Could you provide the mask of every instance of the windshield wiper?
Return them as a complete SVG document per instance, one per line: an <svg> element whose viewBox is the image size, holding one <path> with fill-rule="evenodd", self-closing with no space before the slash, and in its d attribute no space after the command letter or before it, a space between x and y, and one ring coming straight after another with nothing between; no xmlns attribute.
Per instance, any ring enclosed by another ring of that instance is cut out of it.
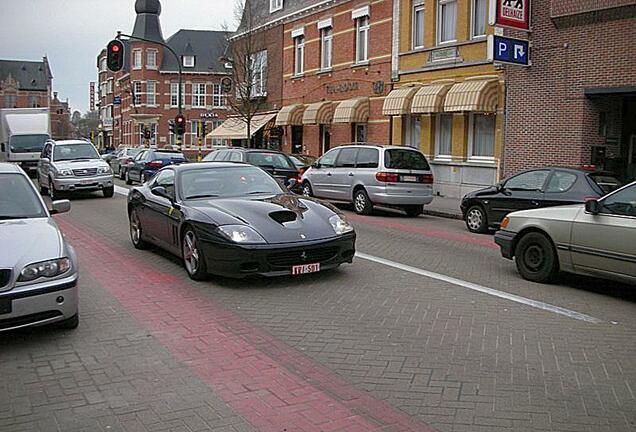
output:
<svg viewBox="0 0 636 432"><path fill-rule="evenodd" d="M274 194L277 192L267 191L251 191L253 192L248 192L247 195L264 194Z"/></svg>
<svg viewBox="0 0 636 432"><path fill-rule="evenodd" d="M197 195L188 196L184 199L191 199L208 198L212 198L217 197L220 195L212 194L201 194Z"/></svg>

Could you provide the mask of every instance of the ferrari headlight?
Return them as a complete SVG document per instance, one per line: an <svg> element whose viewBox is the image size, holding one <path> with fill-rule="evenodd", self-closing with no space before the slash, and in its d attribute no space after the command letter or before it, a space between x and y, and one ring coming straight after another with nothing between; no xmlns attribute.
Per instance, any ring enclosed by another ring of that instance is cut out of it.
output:
<svg viewBox="0 0 636 432"><path fill-rule="evenodd" d="M243 225L225 225L217 227L217 230L220 234L229 240L236 243L246 244L257 243L265 243L265 241L260 234L250 227Z"/></svg>
<svg viewBox="0 0 636 432"><path fill-rule="evenodd" d="M112 172L111 168L108 166L102 166L104 167L99 167L97 171L98 174L111 174Z"/></svg>
<svg viewBox="0 0 636 432"><path fill-rule="evenodd" d="M27 266L22 270L18 279L18 282L22 282L31 281L43 277L50 278L58 276L68 271L71 267L71 262L69 258L60 258L31 264Z"/></svg>
<svg viewBox="0 0 636 432"><path fill-rule="evenodd" d="M70 169L59 169L56 174L59 177L70 177L74 175L73 171Z"/></svg>
<svg viewBox="0 0 636 432"><path fill-rule="evenodd" d="M336 214L330 217L329 221L337 235L340 235L348 233L354 230L353 226L348 222L344 216Z"/></svg>

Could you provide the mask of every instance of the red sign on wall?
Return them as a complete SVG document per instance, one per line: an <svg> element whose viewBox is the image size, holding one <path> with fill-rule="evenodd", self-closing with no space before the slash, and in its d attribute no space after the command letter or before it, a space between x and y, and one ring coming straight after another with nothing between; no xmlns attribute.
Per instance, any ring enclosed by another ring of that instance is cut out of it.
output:
<svg viewBox="0 0 636 432"><path fill-rule="evenodd" d="M89 87L90 107L90 111L94 111L95 109L95 82L90 82Z"/></svg>
<svg viewBox="0 0 636 432"><path fill-rule="evenodd" d="M490 0L490 23L491 25L515 28L516 29L528 31L530 28L530 0Z"/></svg>

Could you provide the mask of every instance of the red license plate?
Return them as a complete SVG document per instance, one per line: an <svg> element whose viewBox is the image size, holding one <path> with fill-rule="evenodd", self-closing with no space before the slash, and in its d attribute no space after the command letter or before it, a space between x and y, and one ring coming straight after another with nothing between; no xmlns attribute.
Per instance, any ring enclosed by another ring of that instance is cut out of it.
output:
<svg viewBox="0 0 636 432"><path fill-rule="evenodd" d="M417 182L418 180L417 176L402 176L402 181L405 182Z"/></svg>
<svg viewBox="0 0 636 432"><path fill-rule="evenodd" d="M310 264L307 264L292 266L291 273L293 275L299 275L312 273L319 272L320 270L320 263L314 263Z"/></svg>

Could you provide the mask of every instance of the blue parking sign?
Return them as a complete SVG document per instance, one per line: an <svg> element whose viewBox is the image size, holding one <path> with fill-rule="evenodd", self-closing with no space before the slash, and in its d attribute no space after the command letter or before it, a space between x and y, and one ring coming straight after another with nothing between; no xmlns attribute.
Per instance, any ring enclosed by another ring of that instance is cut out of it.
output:
<svg viewBox="0 0 636 432"><path fill-rule="evenodd" d="M530 66L530 61L529 52L530 46L528 40L517 39L495 35L490 35L488 41L488 60L496 62L514 64L524 66Z"/></svg>

